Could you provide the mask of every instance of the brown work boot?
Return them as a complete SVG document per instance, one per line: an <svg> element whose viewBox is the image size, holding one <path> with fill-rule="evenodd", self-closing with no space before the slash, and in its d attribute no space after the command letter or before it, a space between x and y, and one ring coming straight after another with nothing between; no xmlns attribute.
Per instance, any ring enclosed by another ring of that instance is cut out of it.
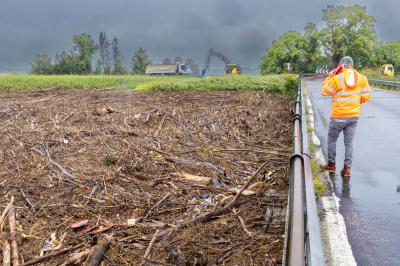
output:
<svg viewBox="0 0 400 266"><path fill-rule="evenodd" d="M335 173L336 169L336 167L335 163L329 162L328 163L324 165L320 165L320 168L321 170L330 172Z"/></svg>
<svg viewBox="0 0 400 266"><path fill-rule="evenodd" d="M348 166L346 164L341 172L341 175L344 177L350 177L351 175L351 166Z"/></svg>

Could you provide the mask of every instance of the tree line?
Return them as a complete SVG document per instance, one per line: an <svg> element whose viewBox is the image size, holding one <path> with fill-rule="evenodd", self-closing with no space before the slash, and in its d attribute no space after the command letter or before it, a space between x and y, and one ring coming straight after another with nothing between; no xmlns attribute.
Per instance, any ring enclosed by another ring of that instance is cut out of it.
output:
<svg viewBox="0 0 400 266"><path fill-rule="evenodd" d="M131 67L129 70L122 64L121 53L119 47L119 39L115 37L110 41L105 32L100 32L97 43L89 34L84 33L73 36L73 48L69 51L65 51L60 54L57 54L53 60L46 54L37 54L31 65L31 73L44 75L61 74L70 74L85 75L89 74L110 75L124 75L129 74L140 75L145 73L147 65L152 64L152 61L143 48L140 48L136 51L131 60ZM185 62L192 70L195 75L199 71L199 67L195 64L193 60L189 58ZM98 59L94 70L92 67L92 63L97 52ZM183 62L182 57L177 56L174 62ZM167 58L163 61L172 63L170 59Z"/></svg>
<svg viewBox="0 0 400 266"><path fill-rule="evenodd" d="M314 23L308 23L304 28L304 32L300 33L295 31L290 31L280 36L277 40L273 41L272 46L266 49L266 54L261 58L260 70L261 74L276 73L282 73L288 71L288 62L291 66L291 71L296 73L305 72L310 73L322 68L329 69L337 65L341 57L347 55L353 57L355 68L376 68L386 63L393 64L397 70L400 66L400 42L384 43L378 40L375 30L375 21L374 17L367 14L365 7L360 5L342 6L335 6L329 5L323 11L322 19L326 24L320 31Z"/></svg>
<svg viewBox="0 0 400 266"><path fill-rule="evenodd" d="M99 34L98 44L93 40L91 36L85 33L73 36L73 48L69 51L65 51L60 54L57 54L53 60L46 54L38 54L36 56L31 64L31 74L37 74L47 75L56 74L74 74L83 75L88 74L123 75L129 73L128 69L122 64L121 55L119 47L119 40L115 37L110 41L104 31ZM144 74L147 64L151 64L151 60L147 55L144 49L140 48L134 55L132 58L132 74ZM94 71L92 68L92 61L97 51L98 53L98 60Z"/></svg>

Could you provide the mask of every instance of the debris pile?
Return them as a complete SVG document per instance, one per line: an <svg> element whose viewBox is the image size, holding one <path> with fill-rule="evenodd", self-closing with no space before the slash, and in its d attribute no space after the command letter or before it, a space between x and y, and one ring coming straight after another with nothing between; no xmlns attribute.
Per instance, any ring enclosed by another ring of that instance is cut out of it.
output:
<svg viewBox="0 0 400 266"><path fill-rule="evenodd" d="M291 151L290 97L260 92L168 93L137 93L126 91L98 90L44 90L29 93L0 97L0 183L1 249L8 254L8 260L17 259L21 265L78 265L82 263L86 265L232 265L273 265L281 263L288 188L288 163Z"/></svg>

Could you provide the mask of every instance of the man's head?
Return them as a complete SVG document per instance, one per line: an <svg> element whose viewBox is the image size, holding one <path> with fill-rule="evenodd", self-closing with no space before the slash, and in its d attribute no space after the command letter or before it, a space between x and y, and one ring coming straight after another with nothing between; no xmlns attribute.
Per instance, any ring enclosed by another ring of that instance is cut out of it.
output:
<svg viewBox="0 0 400 266"><path fill-rule="evenodd" d="M344 68L354 67L353 66L353 59L349 56L345 56L341 58L339 64L342 64Z"/></svg>

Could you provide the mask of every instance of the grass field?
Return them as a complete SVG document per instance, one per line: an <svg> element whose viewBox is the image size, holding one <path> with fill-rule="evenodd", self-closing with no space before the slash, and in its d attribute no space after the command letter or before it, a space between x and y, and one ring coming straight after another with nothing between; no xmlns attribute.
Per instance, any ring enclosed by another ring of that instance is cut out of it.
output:
<svg viewBox="0 0 400 266"><path fill-rule="evenodd" d="M295 75L276 75L260 76L262 75L250 76L244 75L236 76L206 77L208 78L172 76L164 77L159 76L155 77L145 76L98 76L94 75L84 76L75 76L71 75L65 76L55 76L15 75L13 76L0 76L0 95L9 93L39 89L53 88L82 89L88 88L107 89L118 89L144 91L183 91L187 90L196 91L238 90L262 90L281 93L290 95L296 91L298 77Z"/></svg>

